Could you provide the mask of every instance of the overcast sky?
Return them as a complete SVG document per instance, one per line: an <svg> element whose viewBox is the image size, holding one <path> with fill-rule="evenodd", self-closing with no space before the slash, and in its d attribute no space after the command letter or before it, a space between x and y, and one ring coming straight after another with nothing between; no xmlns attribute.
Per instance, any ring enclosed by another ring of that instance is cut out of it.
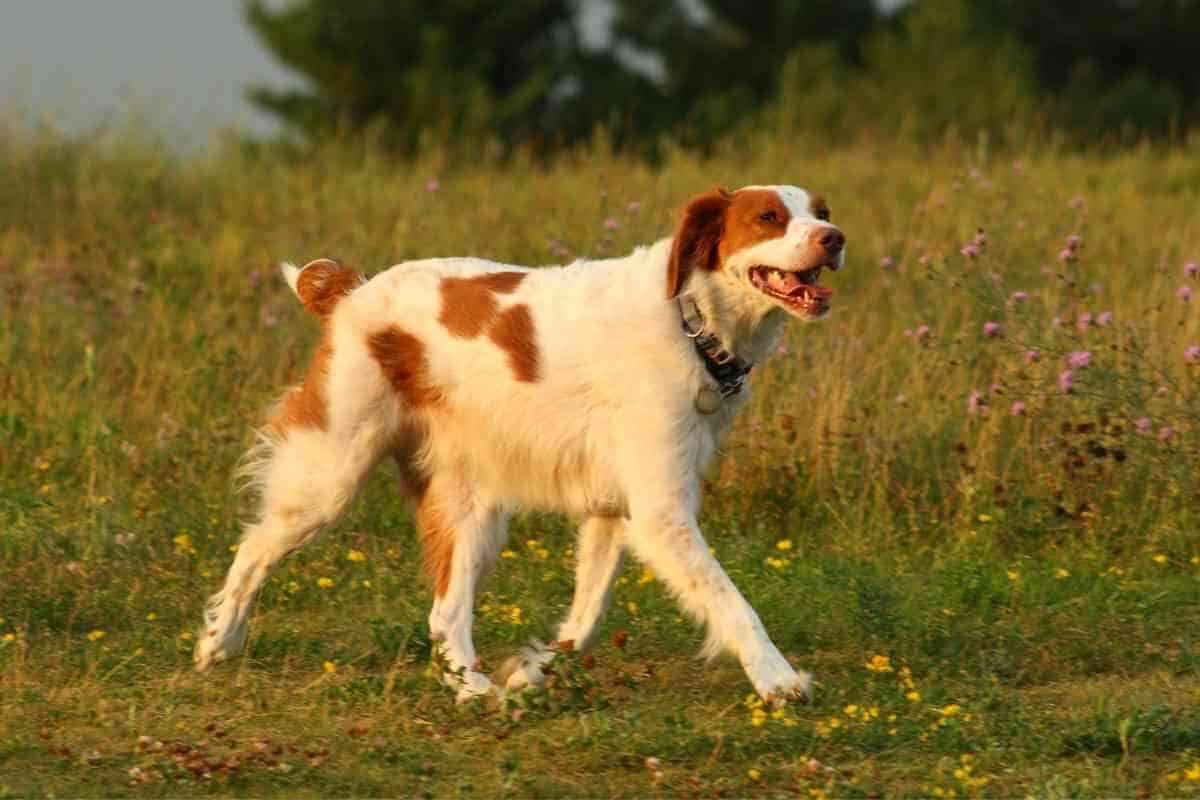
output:
<svg viewBox="0 0 1200 800"><path fill-rule="evenodd" d="M71 130L120 119L129 109L141 109L157 127L165 129L175 142L202 144L213 129L234 125L260 131L272 130L272 119L255 111L244 99L244 87L251 83L292 84L298 79L273 61L242 21L240 0L0 0L0 115L51 122ZM583 22L585 37L602 37L606 3L601 0L588 5ZM894 6L899 0L881 0L881 5Z"/></svg>

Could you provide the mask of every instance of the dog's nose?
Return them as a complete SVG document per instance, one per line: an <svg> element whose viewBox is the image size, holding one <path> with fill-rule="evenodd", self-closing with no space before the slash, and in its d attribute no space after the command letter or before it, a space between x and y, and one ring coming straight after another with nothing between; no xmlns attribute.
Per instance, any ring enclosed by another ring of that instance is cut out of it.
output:
<svg viewBox="0 0 1200 800"><path fill-rule="evenodd" d="M818 232L816 239L816 243L822 247L828 255L836 255L844 248L846 241L844 234L837 227L830 227Z"/></svg>

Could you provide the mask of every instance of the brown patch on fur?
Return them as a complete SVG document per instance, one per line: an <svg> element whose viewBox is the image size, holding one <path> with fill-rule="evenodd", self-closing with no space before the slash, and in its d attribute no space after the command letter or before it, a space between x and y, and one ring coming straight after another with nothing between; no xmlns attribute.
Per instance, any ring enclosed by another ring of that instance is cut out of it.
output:
<svg viewBox="0 0 1200 800"><path fill-rule="evenodd" d="M468 278L450 277L443 278L440 285L442 302L438 320L452 335L464 338L478 337L497 314L498 304L495 295L511 293L520 285L526 273L507 271L482 274Z"/></svg>
<svg viewBox="0 0 1200 800"><path fill-rule="evenodd" d="M415 523L422 550L423 563L425 571L433 583L436 597L443 597L448 589L452 571L455 533L449 523L436 495L428 491L428 483L423 488L415 510Z"/></svg>
<svg viewBox="0 0 1200 800"><path fill-rule="evenodd" d="M304 266L297 279L296 291L305 309L322 319L326 318L332 313L338 302L356 288L367 281L364 275L331 259L317 259Z"/></svg>
<svg viewBox="0 0 1200 800"><path fill-rule="evenodd" d="M735 253L759 243L784 236L791 218L791 214L776 191L768 189L749 189L736 192L725 215L725 231L719 246L720 257L723 261Z"/></svg>
<svg viewBox="0 0 1200 800"><path fill-rule="evenodd" d="M539 379L540 355L537 345L534 322L528 306L522 303L511 307L500 314L488 332L489 339L507 353L510 366L517 381L533 383Z"/></svg>
<svg viewBox="0 0 1200 800"><path fill-rule="evenodd" d="M735 196L723 189L717 188L710 192L693 198L685 209L673 240L671 256L668 263L667 286L667 299L677 296L694 268L712 271L720 267L720 255L718 250L724 232L726 212Z"/></svg>
<svg viewBox="0 0 1200 800"><path fill-rule="evenodd" d="M409 406L413 408L439 404L443 398L442 392L432 382L424 345L415 337L395 325L368 336L367 344L369 351L380 367L395 392L402 397Z"/></svg>
<svg viewBox="0 0 1200 800"><path fill-rule="evenodd" d="M314 428L325 430L328 423L325 387L328 380L329 366L333 352L331 343L326 336L316 350L302 384L290 390L283 400L275 414L268 424L269 429L280 435L293 428Z"/></svg>

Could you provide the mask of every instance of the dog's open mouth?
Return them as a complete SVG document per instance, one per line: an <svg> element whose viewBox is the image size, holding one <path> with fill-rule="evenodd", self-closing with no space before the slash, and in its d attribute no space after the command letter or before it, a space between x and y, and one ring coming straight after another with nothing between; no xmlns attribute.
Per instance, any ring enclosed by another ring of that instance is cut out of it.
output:
<svg viewBox="0 0 1200 800"><path fill-rule="evenodd" d="M829 310L832 289L817 285L823 264L809 269L800 271L787 271L765 266L753 266L749 272L751 283L763 293L779 301L791 310L807 315L820 316Z"/></svg>

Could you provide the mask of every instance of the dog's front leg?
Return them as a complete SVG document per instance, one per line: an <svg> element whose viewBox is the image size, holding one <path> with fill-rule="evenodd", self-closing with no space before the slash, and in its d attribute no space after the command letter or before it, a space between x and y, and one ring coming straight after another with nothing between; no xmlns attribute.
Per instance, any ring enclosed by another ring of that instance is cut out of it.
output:
<svg viewBox="0 0 1200 800"><path fill-rule="evenodd" d="M738 658L755 690L764 700L779 705L791 699L811 697L811 678L809 673L795 671L768 636L758 616L710 552L697 524L694 512L696 492L694 488L681 487L665 494L675 502L663 503L663 495L631 503L631 519L628 525L627 544L641 561L649 565L675 594L686 611L708 627L704 654L711 658L726 649Z"/></svg>

